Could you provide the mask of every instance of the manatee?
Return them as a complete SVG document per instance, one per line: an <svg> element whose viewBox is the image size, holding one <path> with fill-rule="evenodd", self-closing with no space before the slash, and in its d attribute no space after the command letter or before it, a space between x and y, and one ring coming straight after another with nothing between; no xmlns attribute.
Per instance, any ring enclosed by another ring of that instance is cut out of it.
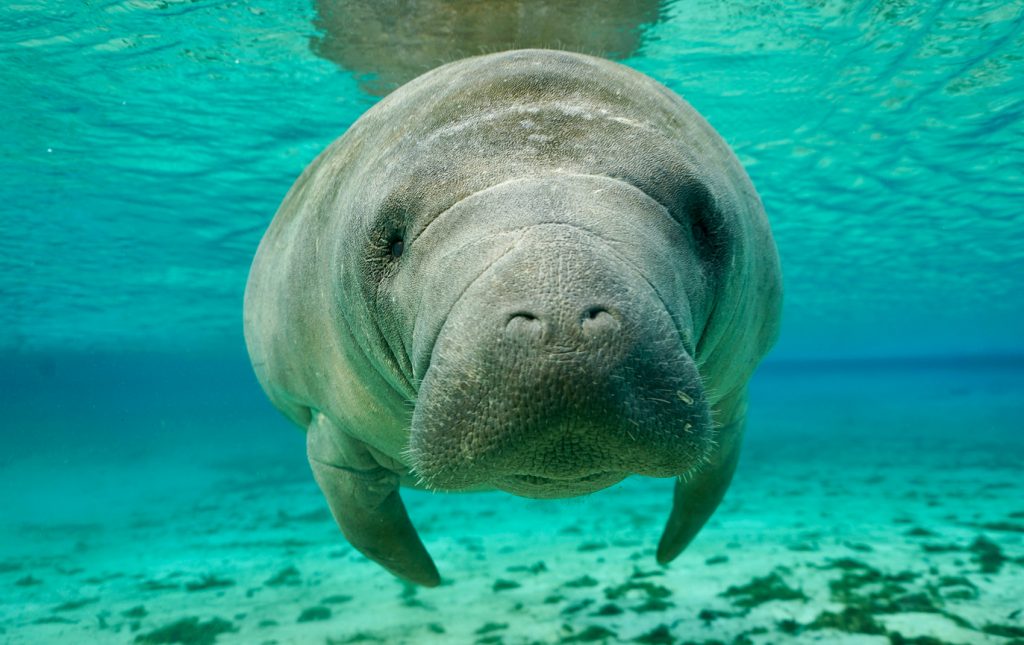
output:
<svg viewBox="0 0 1024 645"><path fill-rule="evenodd" d="M401 486L440 491L499 490L535 499L586 495L634 475L675 479L674 502L656 554L660 564L670 562L693 539L720 502L733 475L744 430L747 382L778 334L781 302L781 269L766 215L754 187L729 147L690 105L655 80L620 64L579 54L546 50L518 50L455 61L416 78L373 106L308 166L288 192L258 247L247 284L244 307L245 338L256 376L272 403L305 431L309 464L338 525L352 546L402 579L428 586L439 585L439 573L412 525L399 494Z"/></svg>

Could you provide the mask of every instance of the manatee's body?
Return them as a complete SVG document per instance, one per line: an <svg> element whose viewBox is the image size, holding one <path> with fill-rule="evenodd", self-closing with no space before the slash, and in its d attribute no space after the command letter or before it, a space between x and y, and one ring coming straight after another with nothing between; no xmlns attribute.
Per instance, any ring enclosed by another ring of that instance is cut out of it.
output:
<svg viewBox="0 0 1024 645"><path fill-rule="evenodd" d="M742 438L747 380L777 334L781 295L778 259L760 199L734 155L708 124L677 95L640 73L600 59L553 51L525 50L467 59L437 69L405 85L371 109L309 166L290 191L261 243L250 274L245 303L245 333L255 372L273 403L307 431L307 447L313 471L344 534L356 547L400 576L425 584L437 584L438 574L412 527L398 495L398 484L444 490L497 488L525 496L552 497L590 493L632 474L677 478L674 507L657 553L667 563L693 538L718 504L731 478Z"/></svg>

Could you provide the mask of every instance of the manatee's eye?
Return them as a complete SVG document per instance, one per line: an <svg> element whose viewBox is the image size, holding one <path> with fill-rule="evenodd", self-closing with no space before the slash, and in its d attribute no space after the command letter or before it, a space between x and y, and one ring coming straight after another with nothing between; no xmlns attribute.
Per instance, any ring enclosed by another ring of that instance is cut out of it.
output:
<svg viewBox="0 0 1024 645"><path fill-rule="evenodd" d="M707 245L710 235L705 221L701 218L697 218L692 225L692 236L695 243L698 247L703 247Z"/></svg>
<svg viewBox="0 0 1024 645"><path fill-rule="evenodd" d="M404 241L402 237L398 235L394 235L389 241L389 250L392 257L397 258L401 257L404 251Z"/></svg>

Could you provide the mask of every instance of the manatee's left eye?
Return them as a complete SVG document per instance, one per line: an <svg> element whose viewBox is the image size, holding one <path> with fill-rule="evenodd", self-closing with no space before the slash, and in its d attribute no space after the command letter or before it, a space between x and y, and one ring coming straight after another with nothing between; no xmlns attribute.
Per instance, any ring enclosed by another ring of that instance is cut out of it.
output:
<svg viewBox="0 0 1024 645"><path fill-rule="evenodd" d="M705 247L708 243L710 235L706 222L701 218L696 218L691 226L693 240L698 247Z"/></svg>
<svg viewBox="0 0 1024 645"><path fill-rule="evenodd" d="M389 252L393 258L397 258L401 257L404 251L404 239L399 235L393 235L389 241Z"/></svg>

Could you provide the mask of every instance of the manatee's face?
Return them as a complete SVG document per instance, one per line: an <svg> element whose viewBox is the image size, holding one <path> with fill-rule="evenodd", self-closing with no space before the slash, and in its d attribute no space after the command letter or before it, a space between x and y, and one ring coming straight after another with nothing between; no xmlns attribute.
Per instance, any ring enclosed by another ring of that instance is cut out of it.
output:
<svg viewBox="0 0 1024 645"><path fill-rule="evenodd" d="M694 359L695 320L706 319L708 281L693 230L635 187L604 177L553 174L506 182L468 196L437 216L406 228L403 240L391 239L392 262L376 294L384 312L382 327L398 335L389 341L395 353L408 351L410 380L417 389L407 454L410 467L427 487L444 490L491 486L531 498L582 495L611 485L631 474L665 477L685 474L700 465L713 443L708 403Z"/></svg>

